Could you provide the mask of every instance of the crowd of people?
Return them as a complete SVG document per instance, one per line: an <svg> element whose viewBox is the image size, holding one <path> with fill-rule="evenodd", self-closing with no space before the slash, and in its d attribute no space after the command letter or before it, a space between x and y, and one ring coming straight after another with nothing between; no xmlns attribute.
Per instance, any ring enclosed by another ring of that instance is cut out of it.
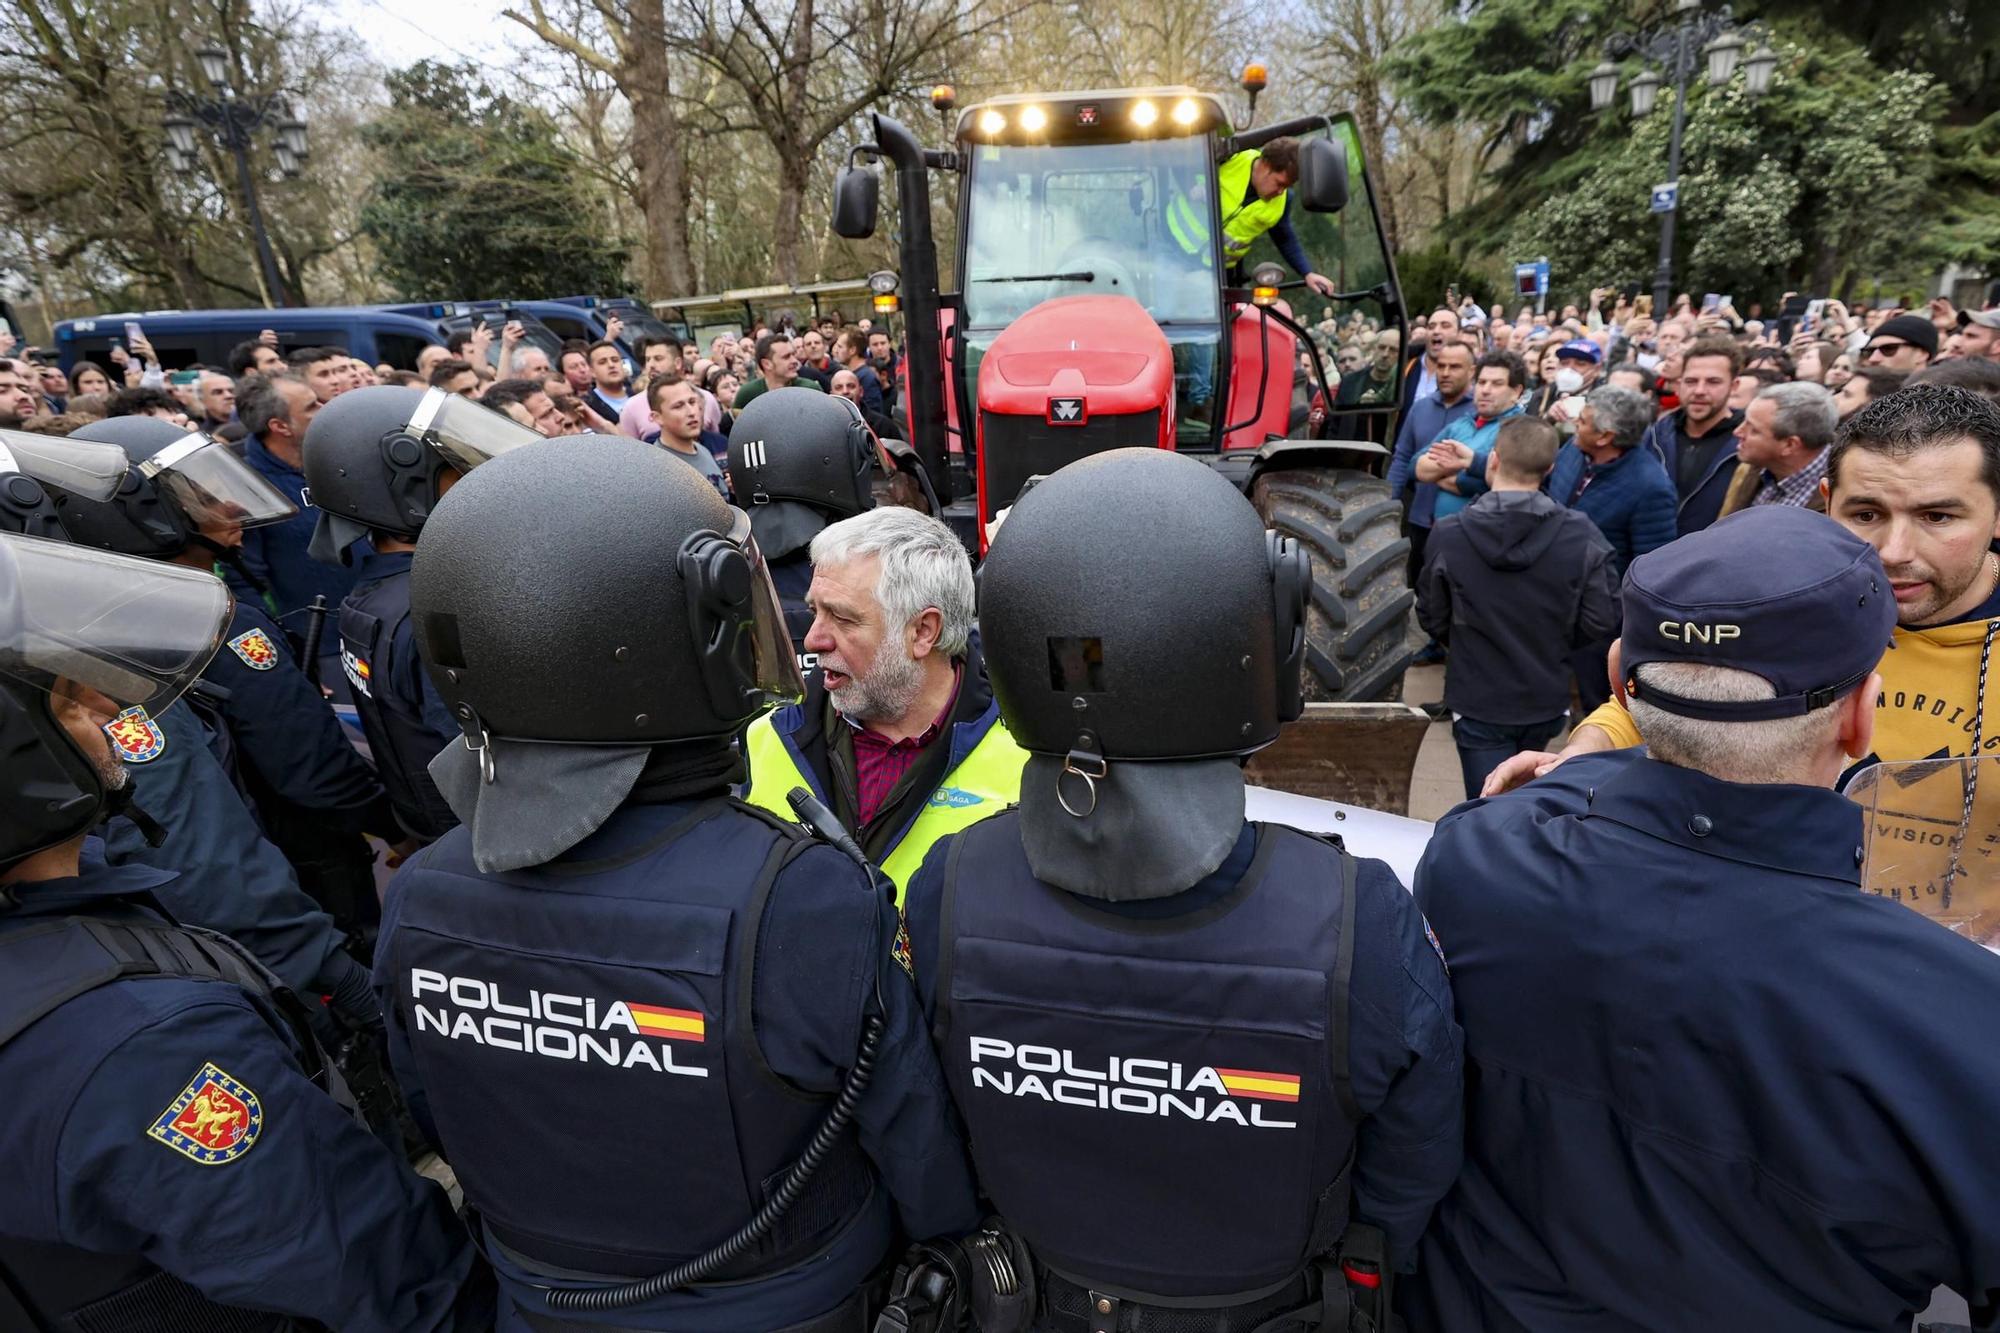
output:
<svg viewBox="0 0 2000 1333"><path fill-rule="evenodd" d="M438 387L488 404L546 436L583 433L618 434L675 447L685 455L698 442L719 462L736 411L768 389L796 385L838 395L856 403L880 438L897 440L908 433L897 420L900 359L889 333L865 318L851 325L830 314L800 332L789 317L776 328L760 319L741 334L717 333L706 349L662 335L641 334L621 343L623 326L614 315L600 341L568 340L555 363L527 340L522 324L510 320L499 332L478 323L418 352L413 365L370 364L338 347L298 347L286 353L272 330L234 347L223 366L198 364L167 372L143 333L111 351L108 367L84 357L64 370L53 354L34 348L13 357L15 335L0 332L0 423L58 435L107 416L144 415L184 421L227 442L240 443L250 432L235 410L247 377L289 376L305 382L319 403L354 388L382 385ZM700 430L682 430L678 403L662 416L660 397L678 383L699 403Z"/></svg>
<svg viewBox="0 0 2000 1333"><path fill-rule="evenodd" d="M961 538L897 487L895 351L884 331L835 323L713 339L565 344L553 364L515 328L467 330L404 369L253 338L216 367L163 373L142 341L111 367L0 360L0 1080L36 1088L1 1128L0 1325L29 1328L446 1330L857 1333L872 1326L1047 1333L1388 1328L1391 1306L1419 1333L1901 1329L1946 1284L1989 1323L2000 1303L1991 1125L2000 1087L1984 1035L2000 1017L1999 923L1976 897L1949 931L1862 885L1868 832L1837 782L1866 764L1987 754L1984 697L2000 620L2000 311L1800 310L1804 331L1685 303L1664 320L1606 294L1540 333L1461 304L1433 311L1410 339L1352 323L1335 407L1400 406L1388 467L1470 797L1439 822L1409 889L1367 847L1247 819L1244 762L1302 714L1311 565L1218 470L1168 449L1112 449L1053 471L995 526L978 580ZM1974 777L1940 860L1945 895L1992 852ZM449 1162L464 1210L408 1165L427 1152Z"/></svg>
<svg viewBox="0 0 2000 1333"><path fill-rule="evenodd" d="M1665 319L1652 318L1649 304L1598 291L1551 320L1524 306L1512 320L1468 302L1438 308L1413 330L1388 481L1404 508L1410 573L1427 639L1418 663L1450 662L1442 714L1452 717L1469 796L1515 751L1538 751L1564 728L1570 687L1586 714L1612 698L1607 654L1620 626L1603 612L1633 559L1745 508L1780 504L1825 510L1828 462L1842 424L1908 385L1952 386L2000 402L2000 306L1962 311L1940 297L1921 312L1888 305L1851 312L1837 300L1805 303L1796 315L1771 320L1682 296ZM1366 405L1372 383L1396 384L1397 335L1350 319L1345 327L1318 326L1348 359L1374 358L1343 376L1337 402ZM1529 620L1454 635L1454 609L1494 598L1496 570L1533 587L1507 596L1545 608ZM1586 575L1574 560L1543 562L1534 543L1549 543L1554 509L1583 513L1595 527ZM1433 555L1432 538L1457 517L1451 556Z"/></svg>

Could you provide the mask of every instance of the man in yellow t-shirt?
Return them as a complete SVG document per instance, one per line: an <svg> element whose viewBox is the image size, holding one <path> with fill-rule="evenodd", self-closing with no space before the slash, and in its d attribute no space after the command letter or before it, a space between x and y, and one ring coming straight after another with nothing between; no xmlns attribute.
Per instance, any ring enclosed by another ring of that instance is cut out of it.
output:
<svg viewBox="0 0 2000 1333"><path fill-rule="evenodd" d="M1873 751L1860 762L2000 754L2000 724L1988 726L1983 714L1996 644L2000 644L2000 405L1969 391L1941 385L1918 385L1884 396L1847 420L1831 449L1823 486L1829 516L1872 544L1882 559L1898 603L1898 627L1879 669L1884 685L1877 705ZM1644 743L1623 703L1623 677L1614 645L1610 675L1620 695L1579 722L1561 753L1530 752L1517 755L1490 775L1481 795L1492 796L1540 776L1571 755Z"/></svg>

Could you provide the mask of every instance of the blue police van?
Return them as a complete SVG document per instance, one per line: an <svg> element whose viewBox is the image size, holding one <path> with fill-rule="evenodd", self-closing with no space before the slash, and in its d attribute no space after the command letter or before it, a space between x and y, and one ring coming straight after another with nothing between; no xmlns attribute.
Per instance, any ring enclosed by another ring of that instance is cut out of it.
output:
<svg viewBox="0 0 2000 1333"><path fill-rule="evenodd" d="M368 364L412 371L423 347L443 344L452 333L471 328L475 322L489 323L497 336L488 358L498 358L497 333L508 319L520 319L526 331L525 344L541 348L556 365L563 338L531 314L501 302L439 302L388 306L166 310L114 313L59 322L53 330L59 361L66 372L84 358L108 367L111 347L125 345L128 325L137 325L167 370L198 364L225 366L230 349L270 328L277 334L281 354L306 346L337 345Z"/></svg>
<svg viewBox="0 0 2000 1333"><path fill-rule="evenodd" d="M684 343L690 340L690 332L685 323L661 320L643 301L635 297L576 295L518 304L529 308L544 323L564 337L596 341L603 337L610 317L615 315L624 325L619 341L630 355L639 337L668 337Z"/></svg>
<svg viewBox="0 0 2000 1333"><path fill-rule="evenodd" d="M418 353L426 346L443 343L447 331L437 319L422 319L369 306L278 309L164 310L112 313L58 322L54 328L55 347L65 372L84 358L108 367L110 349L125 346L127 324L137 324L167 370L198 364L225 366L230 349L270 328L277 333L281 354L306 346L338 345L371 365L385 363L400 369L414 369Z"/></svg>

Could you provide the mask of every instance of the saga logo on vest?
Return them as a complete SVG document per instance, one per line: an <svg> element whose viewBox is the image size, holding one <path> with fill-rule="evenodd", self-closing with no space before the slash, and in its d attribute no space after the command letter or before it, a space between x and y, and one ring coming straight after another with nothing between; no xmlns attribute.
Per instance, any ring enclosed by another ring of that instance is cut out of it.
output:
<svg viewBox="0 0 2000 1333"><path fill-rule="evenodd" d="M1265 1102L1297 1103L1301 1094L1298 1074L1205 1066L1190 1068L1183 1062L1137 1057L1100 1056L1101 1068L1079 1062L1074 1051L1048 1046L1013 1043L1002 1039L974 1036L969 1038L972 1087L1093 1110L1152 1116L1177 1116L1204 1123L1225 1122L1247 1127L1294 1129L1297 1123L1266 1116ZM1000 1068L981 1067L989 1062Z"/></svg>
<svg viewBox="0 0 2000 1333"><path fill-rule="evenodd" d="M471 1040L476 1044L586 1064L595 1062L626 1069L637 1067L688 1077L707 1078L710 1070L677 1058L673 1042L705 1043L707 1019L698 1011L528 989L517 990L515 1002L505 1001L500 983L413 967L409 973L409 999L414 1018L413 1040L432 1032L448 1040ZM426 995L442 997L430 1005L423 1002Z"/></svg>

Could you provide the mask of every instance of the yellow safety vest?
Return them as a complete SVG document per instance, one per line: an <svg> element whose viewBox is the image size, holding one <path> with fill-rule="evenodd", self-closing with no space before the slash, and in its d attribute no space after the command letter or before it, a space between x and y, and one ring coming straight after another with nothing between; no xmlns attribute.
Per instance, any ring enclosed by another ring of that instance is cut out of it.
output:
<svg viewBox="0 0 2000 1333"><path fill-rule="evenodd" d="M996 713L985 734L961 762L949 771L892 847L880 867L895 886L898 906L909 881L934 843L1018 802L1021 774L1028 755L1012 739ZM795 787L817 790L788 737L779 733L770 714L752 723L743 742L751 778L743 800L789 821L797 822L786 798Z"/></svg>
<svg viewBox="0 0 2000 1333"><path fill-rule="evenodd" d="M1225 264L1235 264L1244 258L1256 240L1284 217L1288 192L1282 191L1269 200L1252 196L1248 203L1241 202L1250 189L1251 169L1261 153L1256 149L1246 149L1227 158L1216 174L1224 236L1223 253ZM1206 203L1178 194L1169 204L1166 217L1169 230L1186 253L1204 256L1211 247Z"/></svg>

